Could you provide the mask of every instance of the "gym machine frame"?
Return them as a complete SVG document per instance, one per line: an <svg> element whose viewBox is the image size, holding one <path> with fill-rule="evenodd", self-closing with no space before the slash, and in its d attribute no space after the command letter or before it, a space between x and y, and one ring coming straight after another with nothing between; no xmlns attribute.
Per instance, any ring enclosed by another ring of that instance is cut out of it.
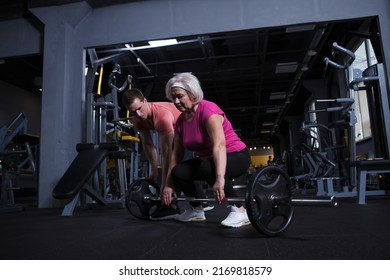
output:
<svg viewBox="0 0 390 280"><path fill-rule="evenodd" d="M99 59L97 57L95 49L88 49L88 52L92 66L88 77L88 102L92 105L87 107L88 114L87 129L87 141L98 144L107 142L107 136L110 132L113 135L114 141L120 143L120 148L115 157L110 157L116 161L117 172L115 177L118 181L119 193L118 199L109 195L107 187L109 183L107 172L107 162L104 160L93 177L95 189L99 189L99 178L103 181L103 195L107 203L113 203L120 202L124 208L124 197L128 183L138 178L138 154L140 141L138 137L129 136L125 133L123 133L123 129L128 129L133 127L128 118L120 118L119 115L120 108L118 100L118 94L126 90L132 82L132 76L128 75L126 79L121 86L117 86L117 76L121 74L121 66L115 63L113 68L108 77L108 87L111 91L105 95L100 95L100 85L98 85L98 95L92 94L93 85L95 81L94 76L100 66L101 71L99 77L101 80L103 64L112 61L115 57L111 57ZM112 118L111 122L107 122L107 112L112 111ZM126 160L130 161L129 173L126 175ZM134 143L133 147L129 148L126 143Z"/></svg>
<svg viewBox="0 0 390 280"><path fill-rule="evenodd" d="M118 93L124 91L131 82L131 76L129 75L120 88L116 86L116 75L121 73L119 64L115 64L109 76L108 83L111 92L106 100L106 96L94 99L92 92L87 91L87 111L90 117L87 120L87 143L78 144L76 147L78 154L54 188L52 193L53 197L57 199L67 200L61 216L72 216L75 208L80 204L85 206L91 202L92 204L95 202L103 206L109 203L120 203L123 208L125 207L125 196L127 185L127 181L125 161L129 158L131 162L130 175L130 179L137 179L136 174L138 167L137 163L133 164L136 159L134 153L138 153L138 146L139 138L131 136L126 136L122 131L123 128L131 128L133 124L125 123L129 118L119 118ZM107 175L107 166L105 160L109 158L116 161L118 183L120 190L120 194L118 199L108 198L106 185L108 180ZM97 70L98 65L102 64L105 60L97 60L94 50L89 50L93 67L88 68L87 78L88 82L87 89L90 90L94 80L94 74ZM113 111L113 116L112 123L107 123L107 110ZM130 141L135 143L135 148L131 149L124 146L124 141ZM106 142L108 132L113 132L114 142ZM108 125L113 127L112 131L107 130ZM99 181L102 179L102 187Z"/></svg>
<svg viewBox="0 0 390 280"><path fill-rule="evenodd" d="M328 195L334 194L338 197L345 197L358 196L358 204L365 204L365 197L369 195L387 195L386 190L366 190L366 178L367 174L390 173L389 162L389 155L390 145L388 140L390 136L390 122L388 121L389 103L384 73L383 64L372 65L364 71L370 69L377 74L359 77L354 77L354 71L351 66L355 58L355 54L349 50L341 46L334 42L332 45L332 55L334 56L338 53L343 53L346 57L345 63L341 64L337 63L328 58L324 59L325 64L346 72L348 89L347 94L347 98L342 98L323 100L317 100L317 102L333 102L344 103L345 105L316 111L333 112L342 111L348 108L348 127L349 129L348 134L349 160L350 170L349 179L350 183L353 188L351 191L334 193L331 180L327 182L328 188ZM357 160L355 134L355 126L357 122L354 107L354 92L362 89L366 89L371 83L377 83L380 89L377 98L381 107L379 114L383 114L382 117L384 123L382 128L383 138L386 139L383 144L384 151L382 155L387 159L375 160ZM365 86L358 86L363 82ZM375 65L376 71L372 70Z"/></svg>

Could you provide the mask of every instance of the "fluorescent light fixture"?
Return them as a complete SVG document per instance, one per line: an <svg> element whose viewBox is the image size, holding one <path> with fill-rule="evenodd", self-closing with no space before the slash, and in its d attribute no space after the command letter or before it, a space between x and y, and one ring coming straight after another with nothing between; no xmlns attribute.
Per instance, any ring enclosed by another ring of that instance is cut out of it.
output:
<svg viewBox="0 0 390 280"><path fill-rule="evenodd" d="M174 45L178 43L176 39L166 39L164 40L160 40L148 41L149 45L154 47L165 46Z"/></svg>
<svg viewBox="0 0 390 280"><path fill-rule="evenodd" d="M260 133L263 134L271 133L271 130L261 130Z"/></svg>
<svg viewBox="0 0 390 280"><path fill-rule="evenodd" d="M174 77L175 76L179 74L185 73L192 74L192 72L176 72L178 73L173 73Z"/></svg>
<svg viewBox="0 0 390 280"><path fill-rule="evenodd" d="M289 62L287 63L278 63L276 66L275 70L275 74L288 73L292 73L296 71L298 66L298 63L296 62Z"/></svg>
<svg viewBox="0 0 390 280"><path fill-rule="evenodd" d="M264 126L270 126L274 125L274 122L272 121L265 121L261 124Z"/></svg>
<svg viewBox="0 0 390 280"><path fill-rule="evenodd" d="M266 113L278 113L280 110L280 108L267 108L266 111Z"/></svg>
<svg viewBox="0 0 390 280"><path fill-rule="evenodd" d="M286 95L286 92L273 92L271 93L270 94L270 98L268 99L272 100L276 100L285 99Z"/></svg>

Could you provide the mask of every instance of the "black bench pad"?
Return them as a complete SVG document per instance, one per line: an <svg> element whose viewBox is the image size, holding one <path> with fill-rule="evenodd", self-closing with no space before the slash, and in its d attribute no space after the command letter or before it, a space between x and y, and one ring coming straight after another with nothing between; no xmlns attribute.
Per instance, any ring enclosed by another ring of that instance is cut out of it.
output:
<svg viewBox="0 0 390 280"><path fill-rule="evenodd" d="M53 197L57 199L64 199L73 198L81 189L85 185L87 181L91 176L93 172L97 169L101 162L106 158L108 151L100 149L95 149L91 150L83 150L80 152L78 154L62 177L57 184L54 189L52 193Z"/></svg>

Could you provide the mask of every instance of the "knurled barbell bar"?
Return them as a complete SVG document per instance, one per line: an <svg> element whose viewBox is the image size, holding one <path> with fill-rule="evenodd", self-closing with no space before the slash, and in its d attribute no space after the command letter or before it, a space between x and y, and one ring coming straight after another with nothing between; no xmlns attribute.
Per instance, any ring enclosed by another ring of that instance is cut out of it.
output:
<svg viewBox="0 0 390 280"><path fill-rule="evenodd" d="M284 170L275 166L267 166L257 171L250 179L247 188L245 198L226 198L225 200L229 202L244 202L250 222L257 231L269 236L275 236L285 231L290 224L294 213L294 206L318 206L333 207L337 205L336 197L332 196L318 196L314 197L310 196L294 196L294 187L289 177ZM153 212L161 202L159 195L159 189L158 185L146 179L141 179L132 183L129 188L126 197L126 207L133 216L143 219L148 219ZM176 201L199 202L211 202L216 200L213 198L204 198L176 197Z"/></svg>
<svg viewBox="0 0 390 280"><path fill-rule="evenodd" d="M303 196L283 197L271 196L270 198L272 201L274 207L275 207L289 203L293 206L326 206L333 207L337 205L337 200L335 196L331 196L313 197ZM206 202L216 202L215 198L206 198L184 197L176 197L171 199L174 201L199 202L201 203ZM149 203L162 202L160 197L153 196L149 194L145 194L142 202ZM236 202L245 203L247 199L243 198L225 198L224 201L231 202Z"/></svg>

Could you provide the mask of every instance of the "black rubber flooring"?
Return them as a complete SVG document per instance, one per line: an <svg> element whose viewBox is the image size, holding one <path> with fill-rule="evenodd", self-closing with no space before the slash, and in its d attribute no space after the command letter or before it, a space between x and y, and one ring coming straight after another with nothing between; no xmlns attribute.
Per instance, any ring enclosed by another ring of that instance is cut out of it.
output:
<svg viewBox="0 0 390 280"><path fill-rule="evenodd" d="M69 217L60 216L62 209L38 209L33 206L27 206L24 212L0 213L0 238L1 242L0 259L7 260L124 260L192 260L321 260L363 260L390 259L390 197L367 198L367 204L359 205L353 200L341 200L336 208L296 207L294 217L290 226L280 237L268 237L259 233L251 225L240 228L224 228L219 225L220 221L225 218L229 211L225 204L219 205L213 210L206 213L207 222L180 223L173 221L154 221L140 220L131 216L126 209L111 206L99 207L87 210L76 209L74 215ZM186 207L182 201L182 208Z"/></svg>

